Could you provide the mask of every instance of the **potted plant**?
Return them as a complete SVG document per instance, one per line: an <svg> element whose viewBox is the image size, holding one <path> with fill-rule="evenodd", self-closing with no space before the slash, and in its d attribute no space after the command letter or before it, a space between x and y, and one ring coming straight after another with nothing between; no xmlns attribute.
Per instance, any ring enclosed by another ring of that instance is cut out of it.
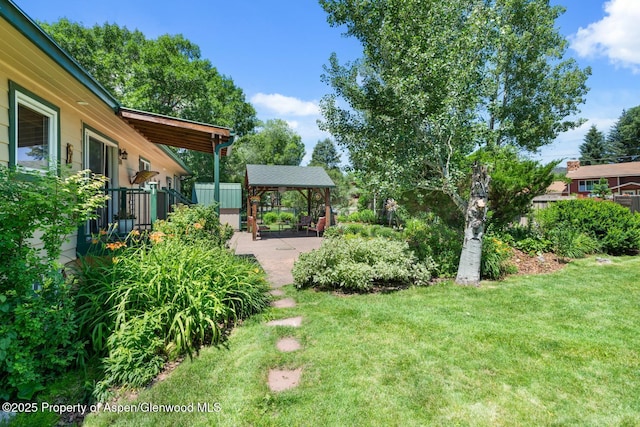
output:
<svg viewBox="0 0 640 427"><path fill-rule="evenodd" d="M121 210L120 212L114 215L114 221L117 221L117 228L119 233L126 234L132 231L134 226L134 221L136 218L134 214L125 210Z"/></svg>

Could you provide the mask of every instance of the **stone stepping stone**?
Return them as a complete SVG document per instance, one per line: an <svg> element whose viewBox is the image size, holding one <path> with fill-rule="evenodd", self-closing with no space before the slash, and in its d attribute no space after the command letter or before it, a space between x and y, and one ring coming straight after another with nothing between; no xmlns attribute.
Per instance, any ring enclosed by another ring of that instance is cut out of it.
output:
<svg viewBox="0 0 640 427"><path fill-rule="evenodd" d="M285 326L300 327L302 323L302 316L299 316L295 317L276 320L271 321L266 324L269 326Z"/></svg>
<svg viewBox="0 0 640 427"><path fill-rule="evenodd" d="M299 384L302 372L302 367L294 370L290 370L270 369L268 377L268 385L271 391L276 392L282 391L297 387Z"/></svg>
<svg viewBox="0 0 640 427"><path fill-rule="evenodd" d="M270 291L270 294L273 296L284 296L285 294L285 292L283 290L279 289L274 289Z"/></svg>
<svg viewBox="0 0 640 427"><path fill-rule="evenodd" d="M276 345L279 351L284 352L292 352L301 349L301 345L295 338L291 337L286 337L279 340Z"/></svg>
<svg viewBox="0 0 640 427"><path fill-rule="evenodd" d="M292 298L286 298L275 301L272 302L271 305L276 308L291 308L296 306L296 301Z"/></svg>

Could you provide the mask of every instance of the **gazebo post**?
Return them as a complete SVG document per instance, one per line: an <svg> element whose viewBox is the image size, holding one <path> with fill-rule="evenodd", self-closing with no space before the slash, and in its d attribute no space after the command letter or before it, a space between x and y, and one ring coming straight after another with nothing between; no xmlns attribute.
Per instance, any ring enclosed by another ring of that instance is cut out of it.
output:
<svg viewBox="0 0 640 427"><path fill-rule="evenodd" d="M331 216L330 195L330 190L329 188L325 188L325 210L326 226L324 227L328 228L331 224Z"/></svg>
<svg viewBox="0 0 640 427"><path fill-rule="evenodd" d="M312 191L311 189L307 189L307 198L306 196L307 202L307 215L311 216L311 197Z"/></svg>

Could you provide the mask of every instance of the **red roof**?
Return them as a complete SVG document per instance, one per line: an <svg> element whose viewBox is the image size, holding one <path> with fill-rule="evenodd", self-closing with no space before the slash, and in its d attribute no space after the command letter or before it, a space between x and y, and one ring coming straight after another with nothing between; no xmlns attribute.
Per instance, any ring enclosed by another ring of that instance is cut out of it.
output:
<svg viewBox="0 0 640 427"><path fill-rule="evenodd" d="M609 164L595 165L581 166L577 169L569 172L565 175L573 180L578 179L586 179L614 177L640 176L640 162L628 162L626 163Z"/></svg>

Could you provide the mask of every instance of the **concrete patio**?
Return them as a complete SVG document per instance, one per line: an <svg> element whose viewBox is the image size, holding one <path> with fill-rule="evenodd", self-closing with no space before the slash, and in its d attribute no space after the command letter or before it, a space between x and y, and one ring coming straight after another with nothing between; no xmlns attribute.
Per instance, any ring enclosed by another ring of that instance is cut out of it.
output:
<svg viewBox="0 0 640 427"><path fill-rule="evenodd" d="M253 242L251 233L243 232L236 232L230 242L230 247L239 255L253 255L264 269L273 288L278 288L294 282L291 272L294 262L298 257L300 253L307 252L319 248L323 239L318 237L313 233L308 234L304 231L297 232L287 230L279 232L263 232L261 237Z"/></svg>

